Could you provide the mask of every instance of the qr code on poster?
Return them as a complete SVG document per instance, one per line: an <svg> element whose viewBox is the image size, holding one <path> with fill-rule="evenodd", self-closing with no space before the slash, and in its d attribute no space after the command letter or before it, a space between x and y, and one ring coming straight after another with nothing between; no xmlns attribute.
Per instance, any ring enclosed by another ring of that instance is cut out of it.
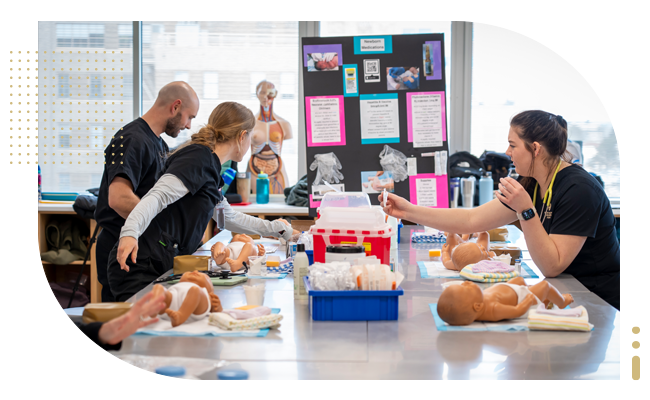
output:
<svg viewBox="0 0 650 400"><path fill-rule="evenodd" d="M364 60L365 72L367 74L375 74L379 72L379 59L374 59L376 60Z"/></svg>

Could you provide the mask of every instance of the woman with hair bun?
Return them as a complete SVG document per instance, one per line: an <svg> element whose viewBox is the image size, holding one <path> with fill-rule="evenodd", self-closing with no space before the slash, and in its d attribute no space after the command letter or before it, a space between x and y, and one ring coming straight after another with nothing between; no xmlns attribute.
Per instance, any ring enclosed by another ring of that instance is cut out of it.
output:
<svg viewBox="0 0 650 400"><path fill-rule="evenodd" d="M567 123L561 116L538 110L520 112L511 120L506 154L510 156L517 172L522 177L518 181L509 177L500 180L496 199L474 209L433 209L414 205L394 194L389 193L384 211L391 216L415 222L447 232L470 233L489 230L519 220L531 258L546 277L555 277L561 273L571 274L587 288L620 311L620 248L615 229L615 220L609 200L599 182L580 166L563 159L568 141Z"/></svg>
<svg viewBox="0 0 650 400"><path fill-rule="evenodd" d="M226 228L237 232L290 239L294 232L284 220L266 221L232 210L219 189L224 185L220 175L222 163L231 160L240 162L250 147L251 134L255 124L255 118L249 109L237 102L225 102L218 105L210 115L208 123L169 156L162 176L131 212L120 233L120 239L109 255L108 275L111 289L117 301L125 301L161 275L172 268L174 256L194 253L199 247L210 218L216 218L216 206L224 207Z"/></svg>

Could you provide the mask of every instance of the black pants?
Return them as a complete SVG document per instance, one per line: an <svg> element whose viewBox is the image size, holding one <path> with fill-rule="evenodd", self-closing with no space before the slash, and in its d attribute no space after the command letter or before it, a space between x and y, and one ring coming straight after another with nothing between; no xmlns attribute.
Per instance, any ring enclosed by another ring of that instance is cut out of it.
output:
<svg viewBox="0 0 650 400"><path fill-rule="evenodd" d="M113 296L118 301L122 302L127 300L169 270L173 268L173 259L178 253L177 247L173 247L177 242L170 239L168 235L162 234L165 235L163 243L169 243L169 246L164 246L158 243L147 245L141 238L139 252L135 263L133 263L130 255L127 259L127 264L130 270L127 272L121 269L117 259L117 253L118 243L116 243L110 253L108 261L108 278Z"/></svg>
<svg viewBox="0 0 650 400"><path fill-rule="evenodd" d="M103 228L97 238L96 245L96 261L98 281L102 286L101 298L102 302L114 302L115 299L111 291L107 273L109 255L118 240L117 236Z"/></svg>

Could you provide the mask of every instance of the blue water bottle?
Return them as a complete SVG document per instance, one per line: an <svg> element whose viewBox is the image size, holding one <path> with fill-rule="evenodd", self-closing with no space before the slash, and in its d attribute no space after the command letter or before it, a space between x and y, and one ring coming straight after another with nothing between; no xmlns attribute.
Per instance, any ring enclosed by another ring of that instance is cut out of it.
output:
<svg viewBox="0 0 650 400"><path fill-rule="evenodd" d="M494 184L493 180L491 176L492 175L490 171L488 171L479 179L479 205L482 205L492 200L493 198Z"/></svg>
<svg viewBox="0 0 650 400"><path fill-rule="evenodd" d="M268 175L262 171L260 174L258 174L256 185L256 200L258 204L265 204L269 203L269 182Z"/></svg>

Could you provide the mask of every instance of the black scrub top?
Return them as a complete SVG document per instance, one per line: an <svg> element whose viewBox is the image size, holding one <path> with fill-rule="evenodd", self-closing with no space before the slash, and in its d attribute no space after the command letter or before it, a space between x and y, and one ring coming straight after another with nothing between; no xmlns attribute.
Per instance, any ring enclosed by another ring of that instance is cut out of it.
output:
<svg viewBox="0 0 650 400"><path fill-rule="evenodd" d="M117 238L125 221L116 211L109 207L108 198L108 189L114 178L118 176L128 179L133 185L135 195L141 198L152 188L161 175L169 149L166 143L154 133L146 122L142 118L138 118L125 126L115 133L114 137L105 149L105 167L101 182L95 215L95 219L100 226Z"/></svg>
<svg viewBox="0 0 650 400"><path fill-rule="evenodd" d="M598 181L580 166L573 164L559 171L555 179L551 204L551 215L544 220L543 226L548 234L583 236L587 238L581 250L564 272L572 275L588 289L620 311L620 246L616 236L615 221L610 202ZM543 195L538 188L537 199L535 206L538 215L542 220ZM533 197L535 185L528 189L529 196Z"/></svg>
<svg viewBox="0 0 650 400"><path fill-rule="evenodd" d="M179 200L169 205L154 218L139 240L138 258L143 257L151 257L162 262L164 266L170 269L172 265L167 258L169 247L173 247L177 249L176 255L185 255L194 253L201 244L204 233L209 221L212 217L214 208L223 198L220 188L224 185L220 175L221 163L217 156L206 146L198 144L191 144L172 153L167 160L163 175L171 174L179 178L189 192Z"/></svg>

